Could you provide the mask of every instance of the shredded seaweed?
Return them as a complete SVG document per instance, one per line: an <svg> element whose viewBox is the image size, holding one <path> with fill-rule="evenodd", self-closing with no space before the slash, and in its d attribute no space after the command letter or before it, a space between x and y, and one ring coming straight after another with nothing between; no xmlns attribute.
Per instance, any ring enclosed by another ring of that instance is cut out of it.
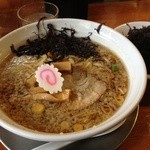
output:
<svg viewBox="0 0 150 150"><path fill-rule="evenodd" d="M127 24L128 25L130 29L128 33L127 37L137 48L139 50L145 61L148 73L150 73L150 26L145 27L144 25L142 28L138 29L135 27L132 28Z"/></svg>
<svg viewBox="0 0 150 150"><path fill-rule="evenodd" d="M101 24L95 29L99 35L100 31L100 30L103 24Z"/></svg>
<svg viewBox="0 0 150 150"><path fill-rule="evenodd" d="M100 55L97 49L97 45L90 40L91 33L89 33L89 35L90 36L78 38L80 37L75 37L76 32L75 30L71 28L67 28L63 27L59 30L55 29L54 25L52 24L47 24L47 27L48 31L47 31L45 36L43 37L42 38L39 34L40 26L42 19L38 22L37 26L38 32L38 38L34 40L30 40L30 39L27 40L27 44L21 46L17 48L15 48L14 44L11 45L11 49L13 53L14 53L18 56L27 55L35 55L39 57L44 54L51 54L51 59L54 61L58 61L63 59L67 56L69 55L73 55L77 56L81 58L90 58L90 57L94 58L94 60L100 59Z"/></svg>

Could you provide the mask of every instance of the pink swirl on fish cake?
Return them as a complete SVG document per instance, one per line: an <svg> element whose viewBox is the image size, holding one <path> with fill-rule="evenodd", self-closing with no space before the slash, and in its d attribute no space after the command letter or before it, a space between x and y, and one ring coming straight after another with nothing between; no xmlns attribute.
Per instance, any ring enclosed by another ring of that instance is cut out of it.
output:
<svg viewBox="0 0 150 150"><path fill-rule="evenodd" d="M39 66L36 72L35 73L36 80L39 84L39 86L43 88L46 91L50 91L48 92L52 94L54 93L58 93L56 92L62 91L62 87L64 79L61 77L61 73L59 72L57 68L56 69L52 63L52 65L44 64L45 65L41 65L40 68Z"/></svg>
<svg viewBox="0 0 150 150"><path fill-rule="evenodd" d="M41 79L43 80L48 84L52 85L52 86L56 84L57 82L56 74L53 70L49 68L44 68L46 69L41 70L40 75Z"/></svg>

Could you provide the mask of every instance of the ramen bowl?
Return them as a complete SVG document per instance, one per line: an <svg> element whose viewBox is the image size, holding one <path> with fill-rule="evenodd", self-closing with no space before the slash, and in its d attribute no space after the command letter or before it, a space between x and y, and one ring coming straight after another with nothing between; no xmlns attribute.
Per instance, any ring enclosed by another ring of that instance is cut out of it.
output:
<svg viewBox="0 0 150 150"><path fill-rule="evenodd" d="M134 45L126 38L122 35L116 31L104 25L101 26L99 23L94 22L85 20L73 19L52 19L44 21L45 26L43 30L40 30L41 33L45 33L46 25L49 23L53 24L57 29L61 29L62 27L75 29L78 37L86 37L90 35L90 39L95 42L103 45L112 51L112 53L116 54L119 59L121 60L125 67L127 72L129 81L128 86L128 91L125 100L123 104L117 111L117 112L105 121L97 125L85 130L75 132L67 133L59 133L61 134L54 133L50 133L40 132L36 130L26 128L19 124L15 122L9 117L0 108L0 125L9 131L26 138L42 141L73 141L88 138L97 135L97 134L102 135L107 132L112 130L112 129L120 124L133 112L138 105L144 93L146 85L147 78L146 74L146 69L145 64L141 55ZM24 41L37 35L38 31L36 25L38 23L33 23L28 25L27 25L15 30L3 37L0 41L0 55L1 61L5 59L11 52L10 47L12 44L20 46L20 43L24 43ZM134 55L134 60L133 58Z"/></svg>
<svg viewBox="0 0 150 150"><path fill-rule="evenodd" d="M143 28L141 27L146 27L150 25L150 22L146 21L135 21L133 22L128 22L120 25L115 28L115 30L124 35L125 36L127 36L130 29L130 28L133 29L134 27L138 29Z"/></svg>
<svg viewBox="0 0 150 150"><path fill-rule="evenodd" d="M136 21L132 22L129 22L118 26L114 29L126 37L128 36L128 32L133 29L138 29L136 30L141 29L144 27L145 28L149 26L150 26L150 22L146 21ZM150 65L149 58L150 54L149 53L147 50L142 50L142 48L141 48L139 50L142 55L142 57L143 57L146 64L148 75L148 80L150 77L150 67L149 63ZM141 39L140 43L144 43L143 44L143 45L147 45L145 42L142 42L147 40L143 39L142 38L141 34L139 37L141 37L140 41ZM143 47L141 46L137 46L137 48L140 47ZM138 37L138 34L135 35ZM147 49L145 48L143 48L143 49ZM137 45L136 43L135 46ZM142 44L138 44L141 45L142 45ZM148 47L150 46L146 46ZM148 35L148 32L147 33Z"/></svg>

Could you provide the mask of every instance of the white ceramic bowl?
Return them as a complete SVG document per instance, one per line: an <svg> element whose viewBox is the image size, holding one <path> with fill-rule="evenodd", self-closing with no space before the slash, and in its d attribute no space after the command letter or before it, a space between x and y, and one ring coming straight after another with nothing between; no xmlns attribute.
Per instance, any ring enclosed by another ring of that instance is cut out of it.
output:
<svg viewBox="0 0 150 150"><path fill-rule="evenodd" d="M146 21L135 21L133 22L129 22L118 26L114 29L125 36L127 36L130 29L129 26L133 29L135 27L138 29L142 28L144 25L145 27L150 25L150 22Z"/></svg>
<svg viewBox="0 0 150 150"><path fill-rule="evenodd" d="M94 29L98 29L99 23L91 22L92 21L73 19L56 19L52 20L45 21L45 23L53 23L58 30L62 27L74 28L78 32L78 36L87 36L91 31L92 33L91 39L96 42L102 44L107 47L111 49L123 62L126 68L128 73L129 83L129 89L124 103L118 111L109 119L94 128L91 128L83 131L71 133L63 134L54 134L44 133L28 129L18 124L13 121L0 109L0 125L6 129L18 135L31 139L43 141L72 141L87 138L93 136L97 134L106 132L126 119L129 115L138 105L144 93L146 85L146 68L143 59L138 51L132 43L126 38L119 33L112 29L104 25L103 24L99 33ZM37 32L36 23L31 24L18 29L10 33L1 39L0 40L0 60L4 59L10 52L10 46L13 42L16 45L21 42L25 41L26 39L31 37L34 35L33 31ZM134 59L132 58L134 54Z"/></svg>
<svg viewBox="0 0 150 150"><path fill-rule="evenodd" d="M133 29L133 28L140 29L143 27L145 27L150 26L150 22L146 21L133 21L135 22L130 22L120 25L115 28L115 30L125 36L127 36L130 29L130 28ZM148 73L147 78L150 79L150 74L149 75ZM150 63L148 62L146 61L146 63ZM150 68L146 69L149 70Z"/></svg>

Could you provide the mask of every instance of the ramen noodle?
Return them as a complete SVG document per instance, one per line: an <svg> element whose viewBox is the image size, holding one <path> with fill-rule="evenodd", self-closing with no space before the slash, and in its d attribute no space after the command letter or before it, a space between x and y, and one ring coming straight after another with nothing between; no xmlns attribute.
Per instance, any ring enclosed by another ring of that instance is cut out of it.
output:
<svg viewBox="0 0 150 150"><path fill-rule="evenodd" d="M46 55L44 55L39 58L32 56L22 56L18 57L13 55L9 56L6 61L1 64L0 85L0 106L3 111L12 119L19 124L31 129L44 132L51 133L67 133L79 131L87 129L100 124L112 116L120 108L123 103L127 93L128 85L128 80L127 73L126 69L120 59L108 49L100 44L98 47L101 56L100 60L93 61L91 58L86 59L82 59L75 56L70 55L63 59L61 63L68 62L64 64L64 68L60 65L62 68L58 71L60 71L64 80L62 88L62 92L55 93L51 94L40 87L38 85L35 78L35 73L38 67L45 63L48 59ZM59 68L59 64L55 63L54 66Z"/></svg>

